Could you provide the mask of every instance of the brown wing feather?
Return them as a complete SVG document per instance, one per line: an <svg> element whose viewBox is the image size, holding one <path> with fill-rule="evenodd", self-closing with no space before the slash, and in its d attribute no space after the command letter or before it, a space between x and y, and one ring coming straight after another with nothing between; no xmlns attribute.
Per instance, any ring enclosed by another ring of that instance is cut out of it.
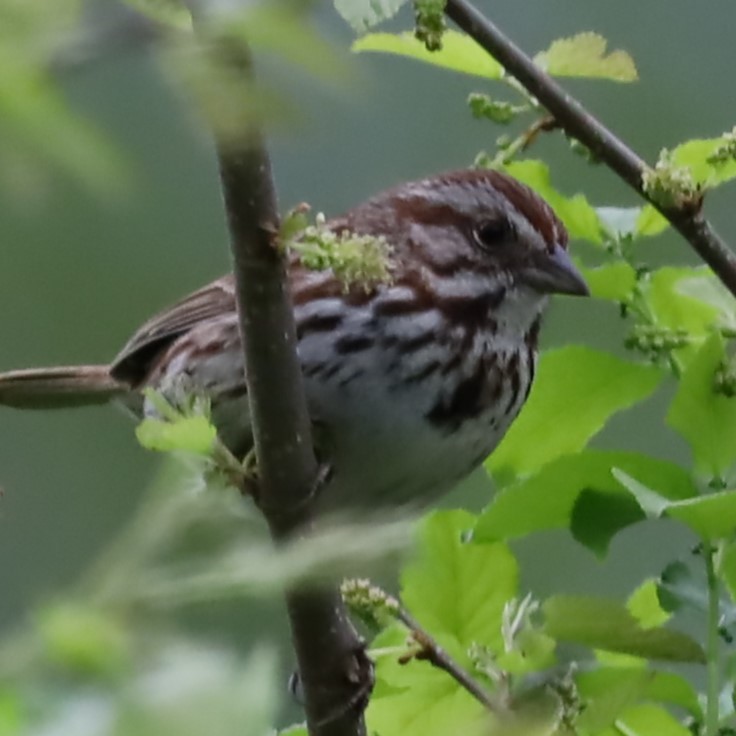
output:
<svg viewBox="0 0 736 736"><path fill-rule="evenodd" d="M175 339L190 329L194 325L235 309L234 284L232 275L227 275L188 295L178 302L152 317L137 330L112 362L110 372L114 378L135 385L144 379L148 373L153 359Z"/></svg>

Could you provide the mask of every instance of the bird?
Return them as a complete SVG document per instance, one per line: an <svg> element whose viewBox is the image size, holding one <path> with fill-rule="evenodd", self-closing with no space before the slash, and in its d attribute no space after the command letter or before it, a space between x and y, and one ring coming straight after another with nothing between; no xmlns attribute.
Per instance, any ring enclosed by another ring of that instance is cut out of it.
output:
<svg viewBox="0 0 736 736"><path fill-rule="evenodd" d="M319 428L332 471L320 494L321 509L373 509L430 504L477 468L502 439L529 396L535 375L541 319L551 294L588 296L587 285L567 252L567 230L551 208L535 191L500 170L462 169L398 184L325 223L330 232L382 238L389 246L389 279L370 285L346 285L331 269L309 270L296 253L289 256L287 276L296 329L297 347L310 417ZM172 401L180 401L181 386L211 402L212 420L223 443L238 457L245 457L253 445L234 281L231 274L214 281L153 316L137 330L110 363L15 370L0 374L0 405L26 409L50 409L110 403L122 404L139 417L156 415L156 408L143 391L153 388Z"/></svg>

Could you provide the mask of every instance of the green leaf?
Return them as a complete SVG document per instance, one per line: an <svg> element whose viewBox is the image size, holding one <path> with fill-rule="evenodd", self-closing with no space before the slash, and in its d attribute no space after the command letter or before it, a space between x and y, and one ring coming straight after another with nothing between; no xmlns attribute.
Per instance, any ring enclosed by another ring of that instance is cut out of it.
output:
<svg viewBox="0 0 736 736"><path fill-rule="evenodd" d="M657 324L674 329L683 328L693 335L706 335L717 318L719 310L712 304L713 292L709 292L706 298L703 298L705 289L700 286L700 279L707 279L712 274L707 267L696 268L682 267L663 267L652 273L645 291L647 300L654 314Z"/></svg>
<svg viewBox="0 0 736 736"><path fill-rule="evenodd" d="M406 566L401 576L402 591L401 596L407 608L434 635L441 638L449 636L465 648L475 642L495 649L501 649L501 622L504 605L517 594L518 572L516 561L505 545L499 543L491 544L464 541L464 533L472 529L477 518L462 511L432 513L422 524L418 557Z"/></svg>
<svg viewBox="0 0 736 736"><path fill-rule="evenodd" d="M624 301L631 293L636 283L636 273L632 266L624 261L617 261L593 268L580 267L580 271L589 287L592 296L596 298L618 302Z"/></svg>
<svg viewBox="0 0 736 736"><path fill-rule="evenodd" d="M638 80L636 67L630 55L620 49L606 54L607 40L598 34L590 32L583 32L572 37L555 40L547 50L536 55L535 62L553 76L602 78L620 82L629 82Z"/></svg>
<svg viewBox="0 0 736 736"><path fill-rule="evenodd" d="M736 528L736 491L726 490L677 501L670 501L617 468L612 471L617 480L631 492L646 515L651 518L667 517L679 520L704 539L719 539L730 535Z"/></svg>
<svg viewBox="0 0 736 736"><path fill-rule="evenodd" d="M398 34L382 33L369 34L356 40L351 47L354 52L383 52L411 58L454 71L490 79L500 79L504 76L503 68L470 37L453 30L448 30L442 36L442 50L432 52L428 51L423 43L415 38L412 33L406 32Z"/></svg>
<svg viewBox="0 0 736 736"><path fill-rule="evenodd" d="M615 729L605 731L599 736L692 736L692 732L684 726L664 708L650 703L644 703L631 708L618 719Z"/></svg>
<svg viewBox="0 0 736 736"><path fill-rule="evenodd" d="M691 139L676 147L672 152L672 160L675 165L688 167L696 183L705 186L713 186L736 178L736 158L731 157L721 162L714 162L712 158L722 146L728 142L729 134L709 139Z"/></svg>
<svg viewBox="0 0 736 736"><path fill-rule="evenodd" d="M655 208L651 205L645 205L642 209L636 224L636 234L642 236L647 236L651 237L660 234L670 227L669 221Z"/></svg>
<svg viewBox="0 0 736 736"><path fill-rule="evenodd" d="M705 663L705 657L701 647L688 636L680 632L662 628L643 628L623 605L614 600L593 597L557 595L548 599L542 607L545 618L545 631L557 640L577 643L600 649L667 661Z"/></svg>
<svg viewBox="0 0 736 736"><path fill-rule="evenodd" d="M679 383L678 389L667 416L667 423L679 432L690 444L697 470L710 478L724 476L736 459L736 399L717 394L714 389L716 371L725 357L723 341L719 334L714 334L705 343L687 367Z"/></svg>
<svg viewBox="0 0 736 736"><path fill-rule="evenodd" d="M202 455L210 455L217 435L215 428L205 416L188 416L179 418L173 421L167 421L151 418L144 419L136 429L136 436L141 445L147 449L161 452L182 451Z"/></svg>
<svg viewBox="0 0 736 736"><path fill-rule="evenodd" d="M681 707L696 717L701 717L702 713L696 692L686 679L673 673L656 671L644 668L616 667L604 667L588 672L582 672L575 678L580 694L588 703L578 723L582 733L597 733L609 726L627 709L641 701L652 700Z"/></svg>
<svg viewBox="0 0 736 736"><path fill-rule="evenodd" d="M592 437L600 431L612 415L644 399L656 389L664 374L658 367L633 363L622 360L612 355L580 346L568 346L544 353L540 361L538 375L527 404L498 447L486 462L487 469L498 479L527 475L560 456L574 453L583 448Z"/></svg>
<svg viewBox="0 0 736 736"><path fill-rule="evenodd" d="M584 488L574 503L569 525L571 533L575 540L587 547L600 558L604 558L607 554L610 542L618 531L642 520L643 516L639 507L633 500L623 495L597 491L589 488Z"/></svg>
<svg viewBox="0 0 736 736"><path fill-rule="evenodd" d="M474 539L483 540L510 539L545 529L570 527L577 499L583 490L622 496L626 493L612 475L611 468L618 467L645 483L660 484L673 499L692 497L697 492L688 472L676 465L636 453L611 452L588 449L575 455L563 457L547 465L531 477L501 490L480 517L474 531ZM580 517L577 523L584 524L586 519Z"/></svg>
<svg viewBox="0 0 736 736"><path fill-rule="evenodd" d="M393 17L408 0L333 0L335 8L345 21L349 23L356 32L363 33L371 27Z"/></svg>
<svg viewBox="0 0 736 736"><path fill-rule="evenodd" d="M672 615L661 606L658 594L657 581L651 577L642 582L638 587L629 597L626 604L627 608L642 627L649 628L664 625Z"/></svg>
<svg viewBox="0 0 736 736"><path fill-rule="evenodd" d="M597 244L602 243L601 229L602 223L595 208L591 205L583 194L577 194L571 197L565 196L553 187L549 168L543 161L527 159L508 163L504 168L509 173L532 188L545 199L565 225L571 237L580 239Z"/></svg>
<svg viewBox="0 0 736 736"><path fill-rule="evenodd" d="M719 326L725 327L736 331L736 301L733 296L717 277L707 267L698 269L693 269L690 276L685 276L677 281L674 285L675 290L683 296L706 305L714 310L716 315L715 320ZM705 310L703 310L704 320L705 321Z"/></svg>
<svg viewBox="0 0 736 736"><path fill-rule="evenodd" d="M730 537L736 529L736 490L727 490L708 494L699 497L671 503L666 510L666 515L684 523L703 538L710 540Z"/></svg>

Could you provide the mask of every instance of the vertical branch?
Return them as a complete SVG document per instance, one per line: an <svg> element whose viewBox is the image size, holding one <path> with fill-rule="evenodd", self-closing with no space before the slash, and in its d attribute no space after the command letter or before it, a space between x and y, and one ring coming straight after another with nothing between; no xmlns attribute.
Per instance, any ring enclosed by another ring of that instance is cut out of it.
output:
<svg viewBox="0 0 736 736"><path fill-rule="evenodd" d="M261 483L260 503L276 543L311 533L313 523L311 502L318 476L300 366L296 351L296 336L285 261L276 248L279 222L275 191L269 158L260 133L249 129L237 140L216 140L216 144L236 282L237 304L244 349L249 407ZM362 714L372 682L372 672L358 637L348 619L337 585L314 589L294 589L286 591L286 601L303 690L308 726L311 736L360 736L366 732ZM217 48L228 68L242 75L244 83L253 75L248 50L228 39L218 39Z"/></svg>

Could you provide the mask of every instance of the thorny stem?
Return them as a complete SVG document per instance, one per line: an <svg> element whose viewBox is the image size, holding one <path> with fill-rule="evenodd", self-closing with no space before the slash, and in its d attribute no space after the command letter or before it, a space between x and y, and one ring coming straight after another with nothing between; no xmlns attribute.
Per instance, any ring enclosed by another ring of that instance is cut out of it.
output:
<svg viewBox="0 0 736 736"><path fill-rule="evenodd" d="M582 106L535 63L467 0L447 0L445 11L448 17L490 54L534 97L554 116L560 128L589 148L593 154L615 172L641 196L652 204L688 242L734 296L736 296L736 256L701 213L698 206L666 207L658 203L644 190L642 176L649 168L643 160Z"/></svg>

